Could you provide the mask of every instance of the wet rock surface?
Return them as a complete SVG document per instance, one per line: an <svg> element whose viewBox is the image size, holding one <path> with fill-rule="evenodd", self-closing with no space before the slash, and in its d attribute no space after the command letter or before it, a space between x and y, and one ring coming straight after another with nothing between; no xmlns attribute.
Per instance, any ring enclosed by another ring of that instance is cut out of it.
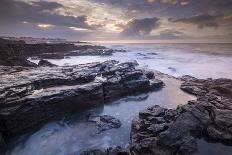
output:
<svg viewBox="0 0 232 155"><path fill-rule="evenodd" d="M154 73L136 68L137 63L133 62L121 63L112 60L101 63L93 63L75 66L57 67L37 67L33 68L29 67L0 67L0 73L1 77L0 82L0 130L5 137L19 133L36 126L56 116L62 115L70 112L79 111L92 106L96 106L119 98L126 95L138 93L151 90L162 86L162 81L158 80L155 80ZM120 123L106 116L100 118L103 123L99 125L102 130L109 127L105 127L104 123L110 124L110 127L118 127ZM159 81L154 83L151 81Z"/></svg>
<svg viewBox="0 0 232 155"><path fill-rule="evenodd" d="M38 66L43 66L54 67L58 65L53 64L47 60L42 59L42 60L39 61Z"/></svg>
<svg viewBox="0 0 232 155"><path fill-rule="evenodd" d="M100 133L107 130L114 128L116 129L121 127L121 123L119 119L118 121L118 119L113 117L114 116L104 115L102 116L90 116L89 120L87 121L93 122L95 123L98 131L96 132Z"/></svg>
<svg viewBox="0 0 232 155"><path fill-rule="evenodd" d="M224 143L228 145L232 145L232 134L231 130L232 118L232 80L228 79L208 79L204 80L198 79L189 76L185 76L181 78L185 82L181 85L181 89L197 96L197 100L193 101L189 101L187 105L180 105L176 110L162 108L158 106L151 107L139 113L139 117L133 120L131 132L131 153L134 154L197 154L198 149L197 138L204 138L210 141Z"/></svg>

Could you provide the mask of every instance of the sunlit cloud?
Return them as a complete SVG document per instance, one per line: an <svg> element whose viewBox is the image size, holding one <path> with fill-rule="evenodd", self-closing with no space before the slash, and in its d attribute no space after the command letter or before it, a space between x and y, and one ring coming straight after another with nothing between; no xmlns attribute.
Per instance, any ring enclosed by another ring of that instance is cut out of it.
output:
<svg viewBox="0 0 232 155"><path fill-rule="evenodd" d="M68 27L71 29L75 31L81 31L88 32L86 31L90 32L93 30L91 30L82 28L74 27Z"/></svg>
<svg viewBox="0 0 232 155"><path fill-rule="evenodd" d="M54 25L48 24L38 24L37 26L41 28L47 29L48 28L54 27Z"/></svg>
<svg viewBox="0 0 232 155"><path fill-rule="evenodd" d="M26 21L22 21L23 24L28 24L28 22Z"/></svg>
<svg viewBox="0 0 232 155"><path fill-rule="evenodd" d="M136 39L140 39L168 37L170 38L191 36L194 37L206 37L210 35L213 36L228 34L232 33L231 27L232 21L232 4L231 0L155 0L126 0L122 1L112 0L44 0L1 0L0 11L0 28L4 28L4 30L10 25L20 32L25 32L32 33L36 29L42 31L46 28L46 33L53 33L58 30L68 38L69 38L72 33L72 38L87 37L92 40L96 38L113 39L111 38L124 39L132 39L130 37L136 36ZM143 19L150 19L154 17L160 20L157 22L147 24ZM0 30L0 33L6 34L6 31ZM12 31L8 31L10 35Z"/></svg>
<svg viewBox="0 0 232 155"><path fill-rule="evenodd" d="M157 0L147 0L148 3L153 3Z"/></svg>

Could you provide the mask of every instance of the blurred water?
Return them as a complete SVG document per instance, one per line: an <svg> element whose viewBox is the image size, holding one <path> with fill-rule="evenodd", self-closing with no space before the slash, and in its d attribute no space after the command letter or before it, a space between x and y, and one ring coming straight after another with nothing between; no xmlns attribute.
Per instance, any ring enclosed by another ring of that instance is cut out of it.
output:
<svg viewBox="0 0 232 155"><path fill-rule="evenodd" d="M158 71L178 77L184 75L190 75L194 76L198 78L219 78L223 77L228 78L232 78L232 68L231 70L232 62L232 44L123 44L119 45L115 44L106 44L107 47L117 49L125 49L129 52L123 53L116 53L111 56L81 56L71 57L71 59L54 60L48 60L53 63L59 65L73 65L92 62L101 62L107 60L118 60L122 62L128 61L137 60L141 67L158 70Z"/></svg>
<svg viewBox="0 0 232 155"><path fill-rule="evenodd" d="M130 96L100 107L93 108L87 111L80 113L69 115L58 121L54 121L46 124L38 130L32 133L13 139L10 143L10 147L8 153L12 155L60 155L77 154L87 148L105 148L116 145L119 145L123 147L128 147L129 143L129 136L132 119L138 115L139 111L153 105L159 105L168 108L176 108L177 105L182 104L186 104L188 100L196 99L194 97L185 93L179 89L181 82L171 78L164 78L163 80L166 85L162 90L139 95L140 96ZM116 45L108 44L107 47L119 49L125 49L129 51L125 53L116 53L112 56L106 56L102 57L98 56L89 56L71 57L71 59L55 60L48 60L57 65L72 65L99 61L99 62L111 59L118 60L122 62L126 61L137 60L141 67L156 70L175 76L179 76L187 74L200 78L206 78L210 77L215 78L223 77L232 78L232 72L231 68L232 64L231 50L232 45L230 44L209 45L205 44L130 44ZM110 115L116 117L122 122L122 126L118 129L113 129L103 132L100 134L94 134L96 131L93 124L86 121L88 113L100 115ZM210 154L216 154L223 149L225 149L227 154L232 148L223 145L211 144L199 139L198 145L204 146L199 149L199 154L204 154L208 152Z"/></svg>

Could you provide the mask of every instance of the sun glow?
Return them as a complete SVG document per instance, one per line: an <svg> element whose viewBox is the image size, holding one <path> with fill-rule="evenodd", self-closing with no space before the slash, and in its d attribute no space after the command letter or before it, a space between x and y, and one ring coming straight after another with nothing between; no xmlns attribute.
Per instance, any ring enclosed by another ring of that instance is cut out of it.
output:
<svg viewBox="0 0 232 155"><path fill-rule="evenodd" d="M43 29L49 28L54 26L50 24L38 24L37 26L41 28L45 28Z"/></svg>

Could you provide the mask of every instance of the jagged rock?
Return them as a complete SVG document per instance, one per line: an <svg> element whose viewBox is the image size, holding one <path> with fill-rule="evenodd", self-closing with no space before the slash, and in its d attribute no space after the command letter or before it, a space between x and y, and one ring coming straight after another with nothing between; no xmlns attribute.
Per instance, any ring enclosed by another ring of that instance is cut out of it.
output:
<svg viewBox="0 0 232 155"><path fill-rule="evenodd" d="M114 128L119 128L121 127L121 123L120 120L117 119L112 116L106 115L102 115L104 116L91 116L89 120L89 121L94 122L95 122L97 127L98 133L100 133L106 130L108 130Z"/></svg>
<svg viewBox="0 0 232 155"><path fill-rule="evenodd" d="M39 61L38 66L43 66L54 67L58 65L53 64L50 62L46 60L43 60L43 59Z"/></svg>
<svg viewBox="0 0 232 155"><path fill-rule="evenodd" d="M152 81L151 76L149 76L142 70L136 68L137 63L133 62L121 63L113 60L100 63L92 63L74 66L54 67L38 67L34 68L20 67L0 67L0 115L0 131L6 136L12 135L38 125L54 117L71 112L82 110L91 106L95 106L113 100L117 99L126 95L152 90L154 86L151 82ZM118 127L119 123L113 119L109 122L105 121L113 127ZM104 123L101 130L105 129ZM161 87L161 85L156 85L156 87ZM104 116L100 119L104 120Z"/></svg>
<svg viewBox="0 0 232 155"><path fill-rule="evenodd" d="M134 119L132 123L131 136L131 154L182 154L196 154L198 149L196 139L200 137L206 138L215 142L224 142L231 145L232 143L232 132L231 128L232 122L232 84L232 80L226 79L214 79L201 80L188 76L182 77L185 82L181 85L181 89L192 94L197 95L197 101L189 101L188 104L179 106L176 110L162 108L158 106L151 107L139 113L139 117Z"/></svg>

